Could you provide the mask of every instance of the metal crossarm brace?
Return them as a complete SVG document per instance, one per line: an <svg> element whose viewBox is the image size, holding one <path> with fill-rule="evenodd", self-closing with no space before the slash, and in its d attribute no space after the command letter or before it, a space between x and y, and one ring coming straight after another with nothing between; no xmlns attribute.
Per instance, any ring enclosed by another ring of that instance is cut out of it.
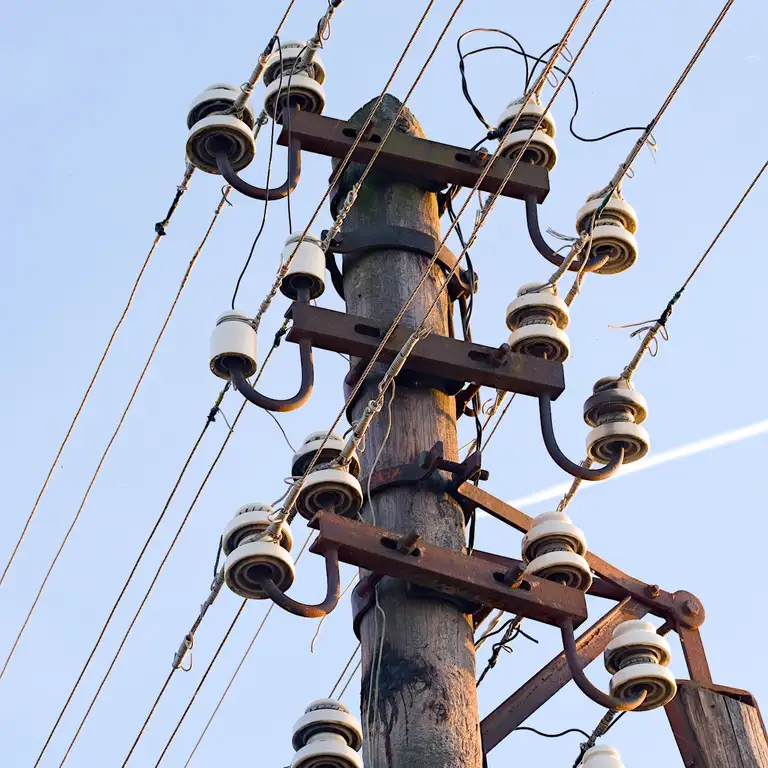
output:
<svg viewBox="0 0 768 768"><path fill-rule="evenodd" d="M509 588L521 571L510 574L493 562L426 543L401 547L408 536L322 512L311 523L321 531L311 548L311 552L322 554L336 548L341 561L367 569L375 573L400 579L478 604L513 612L547 624L558 626L566 619L572 619L576 625L583 623L587 617L585 596L577 590L534 577L527 577L515 588Z"/></svg>
<svg viewBox="0 0 768 768"><path fill-rule="evenodd" d="M376 161L375 171L384 171L391 177L409 181L429 189L452 185L472 188L477 182L489 158L488 153L440 143L392 131ZM289 110L290 119L286 121L277 143L287 147L289 135L286 125L290 124L290 139L299 142L302 150L341 159L345 158L357 135L359 128L346 121L294 110ZM540 204L549 192L548 172L544 168L526 163L519 163L500 195L520 199L533 195ZM482 191L494 193L499 190L514 161L506 158L497 157L478 188ZM360 163L368 163L381 142L384 131L375 127L353 152L351 160Z"/></svg>
<svg viewBox="0 0 768 768"><path fill-rule="evenodd" d="M562 364L487 346L431 334L417 344L406 361L404 369L437 376L456 382L471 382L505 391L534 396L544 393L555 399L564 391L565 384ZM387 325L362 317L295 302L291 308L293 325L286 338L290 341L310 340L314 348L330 350L362 358L371 358L388 329ZM414 330L400 325L389 339L380 356L381 362L392 362Z"/></svg>

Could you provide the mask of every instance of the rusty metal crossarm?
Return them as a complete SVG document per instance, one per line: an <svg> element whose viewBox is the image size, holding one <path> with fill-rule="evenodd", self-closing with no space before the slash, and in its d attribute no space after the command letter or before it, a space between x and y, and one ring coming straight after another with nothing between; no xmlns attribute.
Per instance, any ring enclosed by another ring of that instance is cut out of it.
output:
<svg viewBox="0 0 768 768"><path fill-rule="evenodd" d="M436 186L457 185L464 187L473 187L483 172L487 154L408 135L395 131L390 135L376 161L375 169L431 189ZM299 143L302 150L341 159L345 158L352 145L360 128L345 121L290 109L290 138ZM532 196L540 203L545 199L549 191L548 173L545 168L520 162L501 191L501 195L521 199ZM479 187L481 191L494 193L499 190L514 161L506 158L497 157ZM366 139L360 142L352 155L352 161L360 163L369 162L381 141L384 131L374 129ZM288 146L288 131L285 125L278 139L279 144Z"/></svg>
<svg viewBox="0 0 768 768"><path fill-rule="evenodd" d="M312 524L319 527L320 534L311 548L311 552L323 554L337 548L341 561L367 569L375 573L404 580L482 605L503 609L548 624L558 626L565 620L572 620L576 626L587 619L585 595L577 590L534 577L526 577L518 588L510 588L509 574L493 562L422 542L406 553L398 551L398 546L408 536L325 513L318 513Z"/></svg>
<svg viewBox="0 0 768 768"><path fill-rule="evenodd" d="M555 400L564 390L565 384L562 364L531 357L502 351L495 348L432 334L416 344L403 369L435 375L458 382L471 382L497 389L533 396L545 393ZM286 338L291 342L310 341L313 347L369 359L375 352L389 327L366 318L295 302L292 306L293 325ZM379 358L383 362L392 362L414 330L400 325L389 339Z"/></svg>
<svg viewBox="0 0 768 768"><path fill-rule="evenodd" d="M585 556L591 569L604 583L600 588L608 598L611 586L618 591L613 599L632 597L646 605L649 612L672 622L678 632L680 627L697 628L705 621L704 609L697 597L686 591L668 592L653 584L647 584L628 575L589 551ZM470 483L465 483L456 490L456 497L466 506L475 506L524 533L530 529L533 518Z"/></svg>

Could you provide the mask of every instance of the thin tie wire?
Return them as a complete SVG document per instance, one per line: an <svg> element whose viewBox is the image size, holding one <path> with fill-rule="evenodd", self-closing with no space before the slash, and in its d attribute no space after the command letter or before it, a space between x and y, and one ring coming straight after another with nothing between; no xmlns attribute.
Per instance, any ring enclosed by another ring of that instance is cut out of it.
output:
<svg viewBox="0 0 768 768"><path fill-rule="evenodd" d="M153 578L143 598L122 638L120 643L69 745L65 759L73 747L109 676L117 661L128 638L155 586L166 563L169 558L205 487L229 442L234 431L228 431L217 454L202 481L176 533L159 565ZM267 365L276 347L273 345L266 357L254 381L255 386ZM247 401L243 400L232 424L233 430L244 412Z"/></svg>
<svg viewBox="0 0 768 768"><path fill-rule="evenodd" d="M145 272L161 239L166 233L165 229L169 223L184 193L187 189L194 167L187 163L182 183L178 186L172 203L164 220L155 225L156 235L133 284L126 303L118 320L112 331L83 396L52 462L16 543L0 577L1 586L17 554L67 443L81 414L119 331L130 309Z"/></svg>
<svg viewBox="0 0 768 768"><path fill-rule="evenodd" d="M418 291L429 276L431 269L437 261L440 250L487 174L499 153L504 140L515 128L521 114L517 115L501 139L499 146L490 158L458 214L452 222L417 284L382 339L329 430L328 435L333 431L354 399L413 300ZM457 258L455 265L449 272L439 289L422 322L406 343L411 344L415 334L425 331L424 325L475 239L495 201L516 169L525 150L533 136L533 131L495 193L488 202L489 204L475 227L467 244ZM275 522L265 532L266 537L279 538L281 524L286 520L290 522L295 513L292 509L305 480L317 461L319 451L306 469L302 477L297 480L286 499L283 509L275 518ZM544 77L554 65L563 47L590 0L584 0L565 34L547 63L540 77ZM608 0L568 69L569 74L586 47L612 1ZM557 88L544 111L549 108L559 92ZM321 444L320 451L327 441L327 435ZM526 96L526 103L533 95Z"/></svg>
<svg viewBox="0 0 768 768"><path fill-rule="evenodd" d="M482 645L494 631L498 625L505 612L503 609L498 609L495 614L491 617L485 630L481 636L476 640L474 642L475 650L482 646Z"/></svg>
<svg viewBox="0 0 768 768"><path fill-rule="evenodd" d="M120 419L104 450L75 515L50 565L24 621L14 641L0 673L1 681L15 652L61 554L64 549L75 526L79 519L87 500L110 450L122 426L153 359L162 338L167 328L194 266L224 206L229 189L227 189L216 209L210 224L200 244L194 253L187 267L173 301Z"/></svg>
<svg viewBox="0 0 768 768"><path fill-rule="evenodd" d="M333 698L336 691L341 682L358 653L361 649L361 644L359 641L339 676L328 696L329 700Z"/></svg>
<svg viewBox="0 0 768 768"><path fill-rule="evenodd" d="M521 633L520 628L524 617L520 616L516 616L508 621L501 639L493 645L492 653L484 669L480 675L476 683L476 688L480 685L490 671L496 666L502 650L509 652L513 651L508 644L512 641ZM487 632L483 639L487 639L490 635Z"/></svg>
<svg viewBox="0 0 768 768"><path fill-rule="evenodd" d="M392 72L369 114L363 123L346 155L336 168L330 183L288 258L278 271L272 287L262 302L254 319L254 325L258 329L262 318L279 290L285 276L288 272L295 256L327 199L347 167L355 151L373 120L390 86L436 0L430 0L399 58ZM435 53L450 24L464 0L461 0L426 61L388 130L365 168L358 184L358 188L382 150L386 139L395 127L397 120L402 112L409 97ZM339 215L344 216L348 210L346 203ZM350 193L356 196L352 189Z"/></svg>
<svg viewBox="0 0 768 768"><path fill-rule="evenodd" d="M219 406L229 385L226 385L219 394L210 412L200 433L187 457L168 497L132 568L120 592L111 609L95 643L78 676L40 752L34 766L38 766L88 669L137 570L169 508L172 501L209 427L213 422Z"/></svg>
<svg viewBox="0 0 768 768"><path fill-rule="evenodd" d="M229 628L180 717L157 762L155 768L160 765L166 753L184 721L226 641L240 616L242 611L249 599L244 599L241 604L240 609L234 618ZM194 753L214 718L225 697L261 632L275 605L271 603L257 629L226 688L207 723L186 763L188 765ZM312 539L313 531L310 531L297 555L295 561L297 565ZM141 736L141 732L134 743L134 748ZM129 754L123 766L128 762Z"/></svg>
<svg viewBox="0 0 768 768"><path fill-rule="evenodd" d="M768 159L761 167L721 227L679 289L670 300L662 314L647 331L636 353L630 362L621 373L621 378L630 381L644 355L648 351L656 337L666 326L675 305L679 300L700 268L755 186L768 166Z"/></svg>
<svg viewBox="0 0 768 768"><path fill-rule="evenodd" d="M620 713L616 710L607 710L593 731L589 736L586 741L580 745L580 753L573 765L573 768L578 768L584 756L588 750L595 746L597 739L606 734L625 713Z"/></svg>

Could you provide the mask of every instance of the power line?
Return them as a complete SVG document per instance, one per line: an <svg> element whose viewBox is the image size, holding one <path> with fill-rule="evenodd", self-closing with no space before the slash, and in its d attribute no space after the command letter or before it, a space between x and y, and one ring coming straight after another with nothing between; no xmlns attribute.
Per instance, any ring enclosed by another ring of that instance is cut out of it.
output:
<svg viewBox="0 0 768 768"><path fill-rule="evenodd" d="M672 313L674 307L701 267L757 183L768 166L768 159L761 167L706 249L680 287L671 298L661 315L648 330L636 354L621 374L623 378L629 379L635 371L645 353L650 347L657 334L664 329Z"/></svg>
<svg viewBox="0 0 768 768"><path fill-rule="evenodd" d="M163 557L147 590L123 636L119 645L85 713L82 718L65 754L65 760L75 743L119 657L126 642L159 578L162 571L174 548L195 506L229 442L234 432L234 428L245 410L246 400L242 404L236 415L232 425L201 483L189 507ZM255 381L258 381L277 345L273 344L263 363Z"/></svg>
<svg viewBox="0 0 768 768"><path fill-rule="evenodd" d="M126 406L110 439L99 461L76 513L55 555L39 588L27 615L14 641L0 673L1 680L9 664L38 603L50 576L81 514L91 490L96 481L105 460L122 426L153 359L156 351L166 330L193 268L227 200L229 189L226 187L207 230L200 244L194 253L188 265L176 294Z"/></svg>
<svg viewBox="0 0 768 768"><path fill-rule="evenodd" d="M82 669L43 746L35 763L35 767L39 764L55 733L101 642L132 579L135 574L177 491L186 472L210 425L214 419L220 403L227 388L226 386L221 392L209 414L201 431L186 459L179 475L164 506L142 548L127 579L116 600L90 653Z"/></svg>
<svg viewBox="0 0 768 768"><path fill-rule="evenodd" d="M134 282L127 301L119 318L114 327L84 394L53 460L17 541L0 577L1 586L16 556L60 458L97 379L114 341L128 313L148 265L161 239L166 233L166 229L184 193L187 189L194 167L188 163L182 181L178 187L171 205L163 221L155 225L156 235Z"/></svg>

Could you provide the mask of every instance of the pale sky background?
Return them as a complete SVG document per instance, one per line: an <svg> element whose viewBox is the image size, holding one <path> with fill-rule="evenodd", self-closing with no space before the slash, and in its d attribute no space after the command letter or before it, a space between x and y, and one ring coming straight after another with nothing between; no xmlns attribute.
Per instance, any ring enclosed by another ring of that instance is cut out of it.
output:
<svg viewBox="0 0 768 768"><path fill-rule="evenodd" d="M0 26L0 66L6 72L2 209L4 237L0 319L6 331L0 391L5 407L1 461L5 507L0 523L0 559L4 565L154 235L182 175L188 102L211 82L245 80L284 9L284 2L137 2L119 3L13 3ZM193 274L142 388L0 687L0 763L11 768L28 768L35 759L221 387L208 371L208 339L216 317L226 307L261 214L261 204L234 193ZM738 0L656 132L658 154L642 153L624 193L639 215L640 259L623 275L589 277L572 314L566 394L554 406L559 439L576 460L583 452L582 404L596 378L619 372L636 348L628 333L607 327L657 317L765 159L766 6L757 0ZM766 435L626 477L576 498L569 510L595 552L640 578L700 595L709 616L702 632L716 683L750 689L766 707L768 682L764 663L765 458ZM760 227L768 200L765 182L753 194L670 319L671 341L641 367L635 383L649 402L648 426L656 453L764 419L764 250ZM222 528L241 504L279 497L292 455L269 416L250 406L195 510L67 763L88 768L119 767L167 673L175 650L208 593L215 550ZM12 570L0 591L0 658L4 658L132 389L189 260L219 199L221 180L197 173L153 261ZM280 768L291 762L290 727L311 700L326 696L356 643L346 599L324 624L312 656L308 648L317 623L274 611L192 764L197 766L237 764ZM722 5L720 0L616 0L574 73L582 100L578 129L590 136L650 120ZM410 104L430 138L469 146L484 132L460 94L455 47L457 34L474 26L503 27L537 53L561 37L578 2L520 3L468 0ZM326 49L328 115L343 118L380 92L425 2L347 0L337 13ZM521 283L546 278L552 271L526 240L522 202L501 199L472 252L481 283L473 321L475 338L495 345L505 339L504 309ZM220 418L209 432L42 765L57 766L113 652L227 430ZM560 155L541 223L569 234L586 195L606 183L636 138L630 133L596 144L582 144L567 135L573 100L565 88L554 106ZM505 499L520 498L567 479L544 452L532 399L518 399L485 456L489 491ZM192 672L176 674L130 764L153 766L240 602L225 590L197 634ZM162 765L182 766L268 605L251 602L246 608ZM626 767L681 765L663 711L626 716L605 741L620 748ZM538 647L520 638L480 688L480 710L486 714L558 651L558 631L529 623ZM342 403L343 360L319 351L315 391L307 407L281 418L292 442L329 425ZM491 121L522 89L522 60L504 52L468 62L471 90ZM489 755L490 768L524 764L571 767L581 737L549 740L518 732ZM241 292L240 306L255 312L273 276L287 231L284 204L276 203ZM571 685L527 723L548 731L594 727L601 712ZM302 228L325 188L330 160L305 154L302 180L293 200L295 225ZM440 0L391 92L403 96L455 3ZM270 365L261 389L277 396L294 392L298 373L297 348L285 343ZM487 518L480 523L477 546L517 557L520 535ZM323 0L297 0L283 39L308 38L324 8ZM321 592L322 561L310 554L299 564L292 594L312 602ZM264 132L246 179L262 184L269 133ZM279 296L263 327L262 351L280 322L288 300ZM574 51L601 7L596 1L574 37ZM588 674L606 690L608 677L597 661ZM356 679L343 700L356 710L360 696ZM673 671L686 676L679 645L674 641ZM222 405L231 420L240 402L235 392ZM284 174L284 151L279 148L274 179ZM320 304L341 306L330 287ZM253 101L259 111L264 87L258 85ZM316 230L331 223L325 208Z"/></svg>

